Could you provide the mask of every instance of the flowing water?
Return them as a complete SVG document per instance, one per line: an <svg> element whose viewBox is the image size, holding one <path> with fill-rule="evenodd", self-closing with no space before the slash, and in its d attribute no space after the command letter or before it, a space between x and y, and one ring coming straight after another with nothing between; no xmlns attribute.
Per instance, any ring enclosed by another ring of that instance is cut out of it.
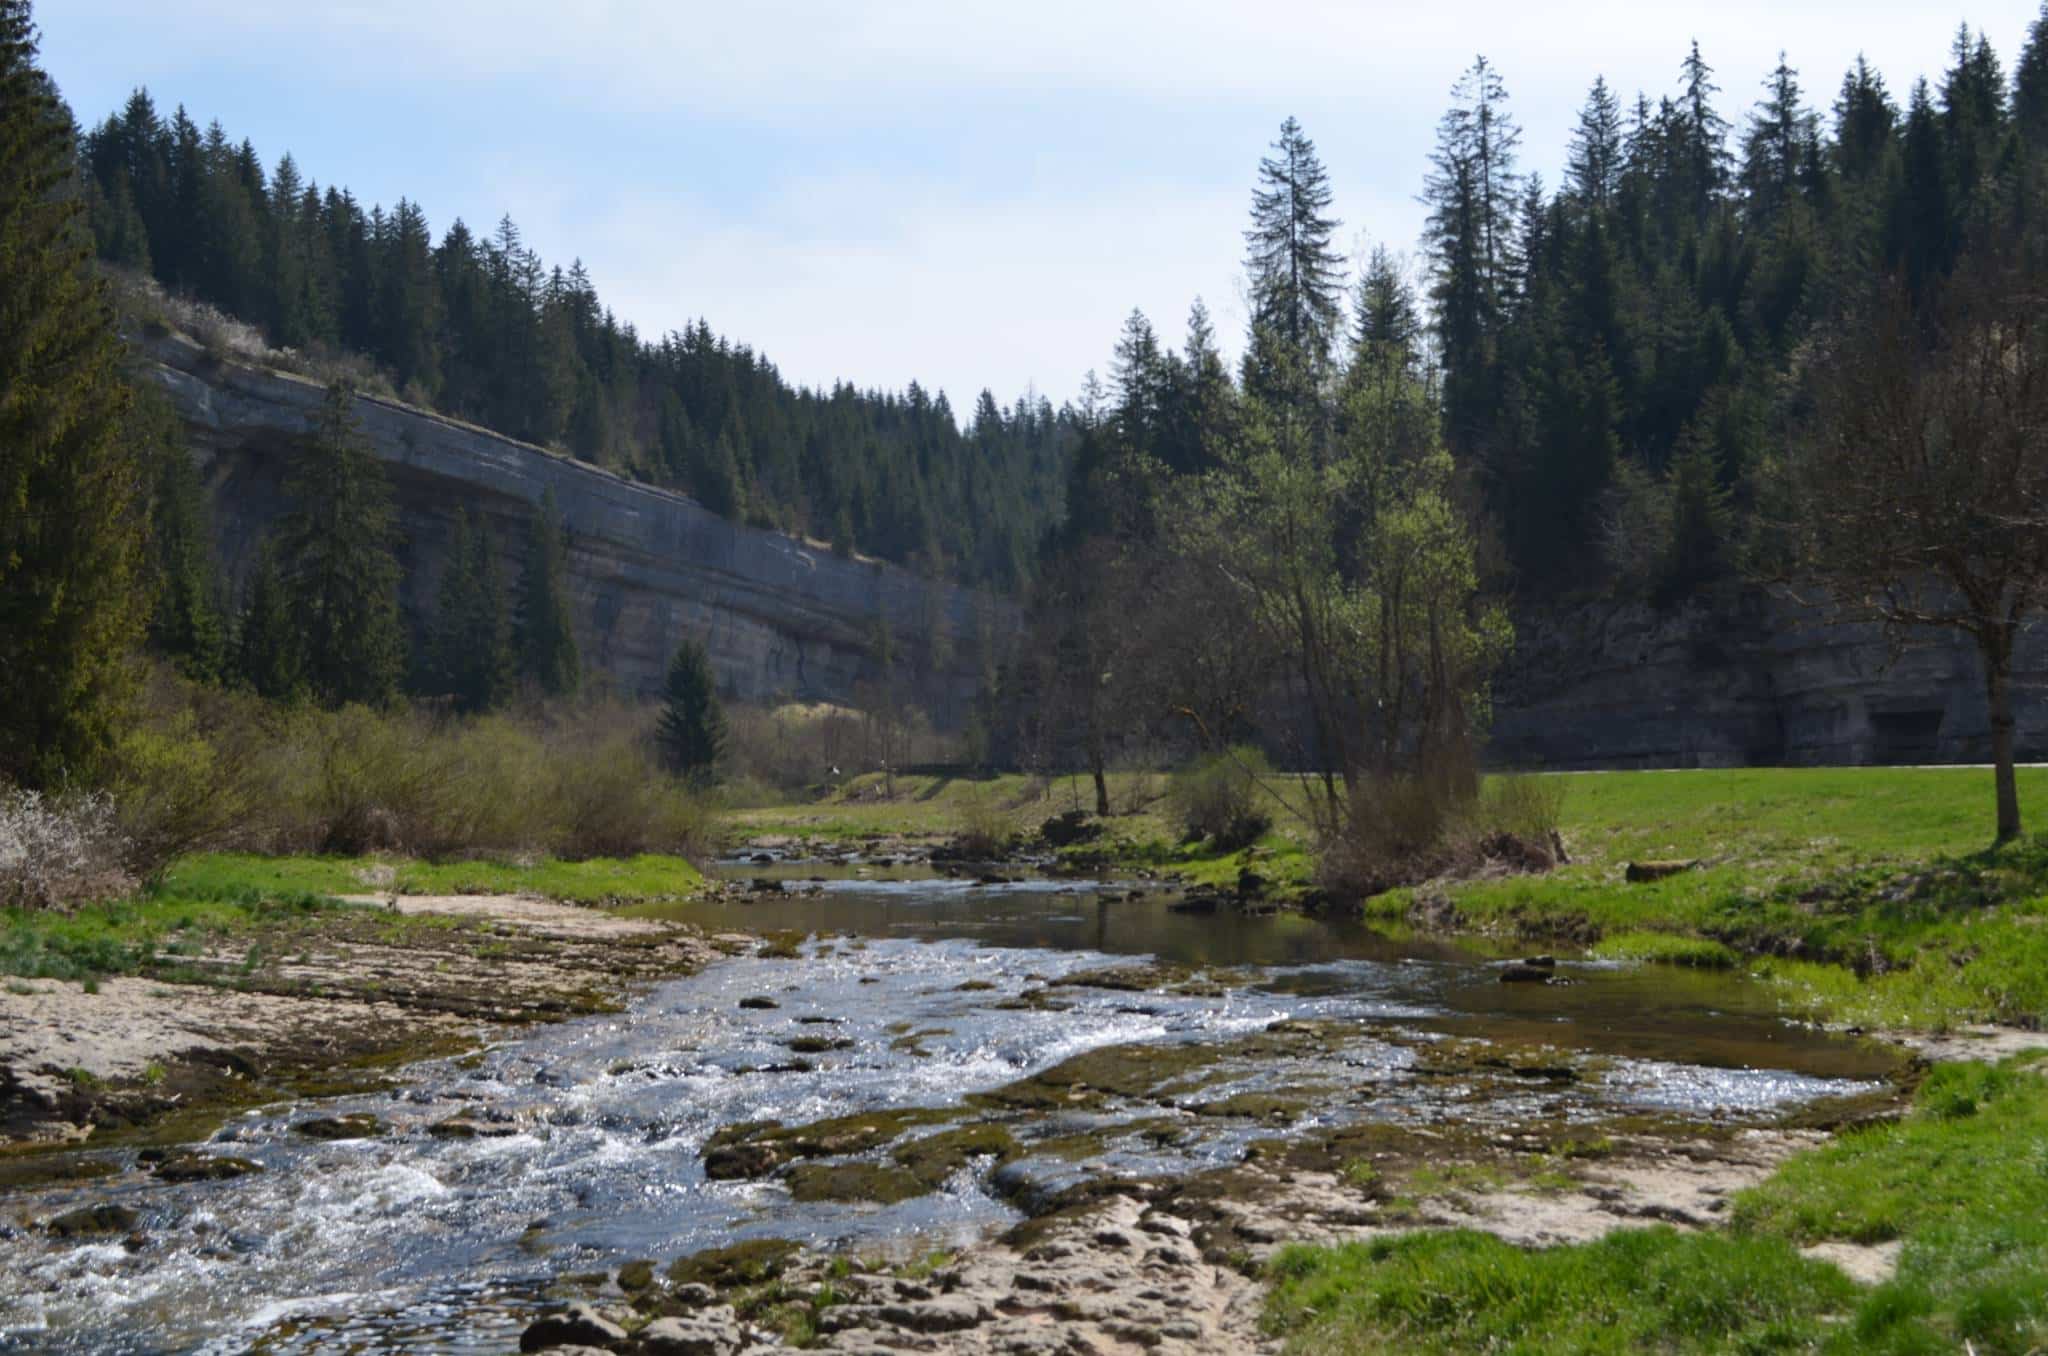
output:
<svg viewBox="0 0 2048 1356"><path fill-rule="evenodd" d="M0 1351L504 1351L552 1283L640 1258L664 1259L752 1237L899 1252L982 1237L1019 1217L1009 1202L1097 1170L1168 1174L1232 1161L1273 1125L1232 1111L1262 1093L1296 1099L1296 1129L1367 1117L1403 1121L1539 1114L1593 1119L1631 1110L1760 1119L1803 1101L1870 1088L1893 1067L1884 1053L1781 1021L1768 994L1729 976L1565 963L1569 986L1500 984L1495 961L1454 947L1390 941L1362 927L1290 916L1190 915L1093 885L1037 881L979 887L921 872L791 866L776 869L794 888L675 907L672 915L711 927L818 934L796 958L737 957L639 994L622 1013L547 1026L471 1059L420 1065L401 1091L249 1113L219 1132L220 1150L258 1161L265 1170L235 1180L170 1187L138 1174L0 1199ZM888 1205L795 1200L780 1181L707 1181L700 1151L721 1127L764 1119L798 1125L842 1114L929 1108L913 1135L987 1117L1009 1124L1026 1153L997 1174L965 1166L934 1192ZM1487 1094L1412 1074L1431 1041L1506 1035L1597 1055L1580 1080ZM968 1102L1090 1051L1148 1042L1164 1075L1159 1088L1073 1107ZM106 1200L140 1211L142 1241L61 1242L26 1222ZM1196 983L1140 990L1060 982L1139 957L1214 969ZM290 1129L311 1114L373 1113L389 1133L356 1141L313 1143ZM1243 1043L1287 1019L1326 1033L1278 1065ZM426 1128L456 1115L495 1132L472 1139L434 1138Z"/></svg>

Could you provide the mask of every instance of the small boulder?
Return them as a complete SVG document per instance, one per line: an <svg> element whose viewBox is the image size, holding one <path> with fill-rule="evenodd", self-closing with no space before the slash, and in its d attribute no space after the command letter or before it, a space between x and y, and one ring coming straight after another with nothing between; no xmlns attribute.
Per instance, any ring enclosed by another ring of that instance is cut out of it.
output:
<svg viewBox="0 0 2048 1356"><path fill-rule="evenodd" d="M70 1239L130 1233L136 1229L139 1222L138 1212L128 1207L104 1203L70 1211L46 1221L44 1227L53 1236Z"/></svg>
<svg viewBox="0 0 2048 1356"><path fill-rule="evenodd" d="M295 1133L307 1138L323 1141L338 1141L371 1138L383 1133L384 1127L376 1116L366 1113L354 1113L333 1117L319 1117L297 1123L292 1128Z"/></svg>
<svg viewBox="0 0 2048 1356"><path fill-rule="evenodd" d="M1525 964L1517 963L1505 967L1500 971L1499 981L1504 984L1521 983L1551 984L1556 977L1553 969Z"/></svg>
<svg viewBox="0 0 2048 1356"><path fill-rule="evenodd" d="M711 1180L750 1180L767 1176L780 1166L783 1160L783 1153L775 1145L758 1142L742 1142L721 1145L707 1150L703 1158L703 1166L706 1177Z"/></svg>
<svg viewBox="0 0 2048 1356"><path fill-rule="evenodd" d="M779 1008L779 1003L773 998L760 995L754 995L741 998L738 1005L742 1010L771 1010Z"/></svg>
<svg viewBox="0 0 2048 1356"><path fill-rule="evenodd" d="M667 1317L658 1319L640 1331L639 1350L646 1356L729 1356L740 1349L745 1340L733 1311L727 1306L682 1317Z"/></svg>
<svg viewBox="0 0 2048 1356"><path fill-rule="evenodd" d="M625 1340L626 1329L585 1304L572 1304L566 1311L542 1317L529 1326L522 1335L520 1345L521 1352L534 1352L573 1346L602 1347Z"/></svg>
<svg viewBox="0 0 2048 1356"><path fill-rule="evenodd" d="M174 1184L228 1180L261 1171L261 1165L249 1159L231 1156L188 1153L164 1159L154 1167L153 1173L161 1181Z"/></svg>
<svg viewBox="0 0 2048 1356"><path fill-rule="evenodd" d="M636 1294L650 1288L654 1281L653 1263L646 1260L635 1260L624 1264L617 1273L616 1280L620 1290L628 1294Z"/></svg>

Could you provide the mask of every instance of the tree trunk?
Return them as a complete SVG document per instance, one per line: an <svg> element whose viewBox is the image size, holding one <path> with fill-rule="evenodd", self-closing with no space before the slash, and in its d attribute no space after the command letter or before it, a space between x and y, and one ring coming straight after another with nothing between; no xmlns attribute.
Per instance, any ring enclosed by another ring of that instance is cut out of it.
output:
<svg viewBox="0 0 2048 1356"><path fill-rule="evenodd" d="M1999 627L1977 636L1983 662L1992 741L1992 755L1996 793L1996 843L2003 844L2019 838L2021 830L2014 761L2014 720L2010 690L2010 671L2013 636L2009 628Z"/></svg>

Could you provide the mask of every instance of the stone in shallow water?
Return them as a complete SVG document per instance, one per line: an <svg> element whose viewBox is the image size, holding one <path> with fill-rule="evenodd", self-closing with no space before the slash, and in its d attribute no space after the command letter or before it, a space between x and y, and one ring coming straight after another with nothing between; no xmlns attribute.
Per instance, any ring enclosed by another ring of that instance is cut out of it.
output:
<svg viewBox="0 0 2048 1356"><path fill-rule="evenodd" d="M246 1158L197 1154L183 1154L164 1160L155 1167L154 1174L159 1180L174 1184L226 1180L261 1171L261 1165Z"/></svg>
<svg viewBox="0 0 2048 1356"><path fill-rule="evenodd" d="M58 1238L76 1238L132 1232L139 1223L139 1213L128 1207L104 1203L70 1211L46 1221L45 1228Z"/></svg>
<svg viewBox="0 0 2048 1356"><path fill-rule="evenodd" d="M297 1123L292 1128L295 1133L314 1140L335 1141L375 1137L383 1133L384 1127L376 1116L366 1113L355 1113L336 1117L319 1117Z"/></svg>
<svg viewBox="0 0 2048 1356"><path fill-rule="evenodd" d="M575 1346L602 1346L625 1340L626 1330L587 1305L575 1304L562 1313L547 1315L531 1324L522 1335L520 1345L521 1352L535 1352Z"/></svg>

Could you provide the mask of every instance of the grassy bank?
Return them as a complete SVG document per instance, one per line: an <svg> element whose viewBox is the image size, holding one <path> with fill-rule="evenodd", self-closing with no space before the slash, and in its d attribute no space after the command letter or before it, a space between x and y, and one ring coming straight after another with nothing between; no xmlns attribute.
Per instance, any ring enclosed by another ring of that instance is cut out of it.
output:
<svg viewBox="0 0 2048 1356"><path fill-rule="evenodd" d="M1989 852L1990 773L1981 769L1865 768L1566 774L1560 828L1573 860L1549 875L1441 881L1368 899L1359 907L1382 926L1482 933L1552 949L1582 948L1617 961L1750 968L1782 986L1791 1004L1830 1021L1939 1029L1964 1020L2048 1023L2048 930L2048 848L2026 842ZM1048 817L1094 804L1088 779L904 777L859 777L818 802L737 810L726 820L729 837L787 835L836 842L882 837L937 841L968 833L1030 839ZM1263 797L1274 828L1248 850L1225 852L1185 842L1165 803L1165 777L1127 772L1111 776L1112 814L1098 839L1061 850L1070 864L1171 872L1194 884L1230 886L1250 866L1284 895L1307 889L1313 877L1313 834L1299 814L1298 782L1280 778ZM1633 861L1693 864L1663 880L1630 884L1625 869ZM2020 771L2023 805L2048 805L2048 769Z"/></svg>
<svg viewBox="0 0 2048 1356"><path fill-rule="evenodd" d="M2041 1060L2021 1058L2000 1066L1952 1065L1933 1072L1902 1122L1851 1133L1791 1161L1768 1181L1737 1196L1727 1229L1690 1235L1665 1228L1625 1230L1585 1245L1526 1251L1474 1231L1403 1235L1332 1248L1291 1247L1275 1257L1267 1322L1297 1352L1709 1352L1778 1350L2019 1353L2040 1350L2048 1331L2048 1093ZM1799 1249L1829 1241L1900 1244L1896 1274L1881 1286L1865 1287Z"/></svg>
<svg viewBox="0 0 2048 1356"><path fill-rule="evenodd" d="M85 906L68 913L43 910L0 910L0 974L23 978L86 979L113 974L170 974L201 952L261 941L272 949L290 945L292 934L344 922L401 940L408 931L446 925L434 916L402 915L341 903L342 895L530 894L582 903L644 902L691 893L704 883L700 872L683 858L648 855L626 859L542 860L526 865L482 861L437 863L364 857L265 857L242 854L205 854L178 860L157 883L132 897Z"/></svg>

